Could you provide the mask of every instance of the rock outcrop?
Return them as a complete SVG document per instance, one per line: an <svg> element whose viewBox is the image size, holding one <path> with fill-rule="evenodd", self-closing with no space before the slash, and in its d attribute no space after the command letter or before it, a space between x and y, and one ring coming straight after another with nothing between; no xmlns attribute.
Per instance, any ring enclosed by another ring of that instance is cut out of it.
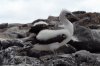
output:
<svg viewBox="0 0 100 66"><path fill-rule="evenodd" d="M72 15L66 15L67 18L73 23L74 27L74 34L71 41L68 43L68 47L64 46L63 46L56 50L56 51L58 55L55 57L54 53L51 51L40 51L34 50L31 48L35 46L33 45L37 43L34 38L35 38L36 34L31 32L33 29L33 24L40 21L44 21L48 23L50 29L56 28L57 29L56 25L59 23L59 17L50 16L46 19L38 19L32 22L33 23L21 24L7 24L9 23L0 24L0 65L6 65L11 66L9 65L23 66L27 65L28 66L99 66L100 64L100 30L100 13L88 13L84 11L74 11L76 12L72 12L76 17L77 18L70 16Z"/></svg>

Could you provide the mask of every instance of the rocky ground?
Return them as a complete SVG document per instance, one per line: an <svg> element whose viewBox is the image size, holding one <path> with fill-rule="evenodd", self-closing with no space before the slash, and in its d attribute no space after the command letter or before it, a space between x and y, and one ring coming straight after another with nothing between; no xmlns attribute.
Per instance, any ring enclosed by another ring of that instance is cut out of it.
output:
<svg viewBox="0 0 100 66"><path fill-rule="evenodd" d="M6 23L0 24L0 66L100 66L100 32L100 13L94 13L88 12L88 13L84 11L74 11L76 12L71 12L77 17L75 18L71 16L73 15L66 15L67 18L73 23L74 27L74 34L72 40L68 43L69 47L64 46L56 50L58 55L55 56L53 52L49 51L42 51L32 50L32 45L36 43L34 40L35 33L29 33L30 29L32 29L32 25L36 22L41 21L45 21L49 23L50 24L55 24L56 26L58 19L58 17L50 16L49 15L48 19L38 19L32 22L33 23L21 24L10 24ZM55 27L54 25L53 28Z"/></svg>

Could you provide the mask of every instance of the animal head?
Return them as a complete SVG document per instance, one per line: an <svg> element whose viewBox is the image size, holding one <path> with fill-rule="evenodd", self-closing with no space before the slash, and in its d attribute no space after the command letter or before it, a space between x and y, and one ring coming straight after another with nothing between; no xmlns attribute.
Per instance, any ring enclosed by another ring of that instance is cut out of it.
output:
<svg viewBox="0 0 100 66"><path fill-rule="evenodd" d="M71 14L71 12L67 10L64 10L64 9L60 12L59 19L61 19L67 15L67 14Z"/></svg>
<svg viewBox="0 0 100 66"><path fill-rule="evenodd" d="M63 20L64 19L68 20L67 17L68 16L70 16L75 19L78 20L80 18L77 17L71 12L67 10L63 9L60 14L59 16L59 20Z"/></svg>
<svg viewBox="0 0 100 66"><path fill-rule="evenodd" d="M68 15L72 14L70 11L63 9L60 14L61 15L67 16L65 15L69 14Z"/></svg>

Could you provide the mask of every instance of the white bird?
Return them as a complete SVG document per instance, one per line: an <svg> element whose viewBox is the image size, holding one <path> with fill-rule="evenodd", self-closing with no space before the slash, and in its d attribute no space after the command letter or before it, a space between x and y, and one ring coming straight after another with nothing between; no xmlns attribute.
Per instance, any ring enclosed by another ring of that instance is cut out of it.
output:
<svg viewBox="0 0 100 66"><path fill-rule="evenodd" d="M45 29L40 31L36 37L36 39L38 43L34 45L34 48L32 49L43 51L53 51L64 45L66 45L66 43L68 43L70 41L74 31L73 26L73 24L66 18L66 14L71 14L71 12L64 10L62 10L59 16L59 19L60 21L57 27L60 29L52 29L54 30L50 29Z"/></svg>

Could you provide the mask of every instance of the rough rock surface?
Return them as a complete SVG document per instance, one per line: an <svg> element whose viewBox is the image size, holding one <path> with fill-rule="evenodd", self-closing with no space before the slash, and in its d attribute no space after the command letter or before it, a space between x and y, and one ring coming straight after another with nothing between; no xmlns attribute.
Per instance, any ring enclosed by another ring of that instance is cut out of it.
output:
<svg viewBox="0 0 100 66"><path fill-rule="evenodd" d="M72 40L68 43L69 47L63 46L56 50L57 55L55 54L51 51L40 51L34 50L31 48L35 46L33 45L37 43L35 41L34 39L36 35L36 34L28 32L32 29L32 26L33 24L40 21L44 21L48 23L50 28L51 29L55 28L59 21L59 17L49 16L48 19L38 19L32 22L33 23L23 24L16 24L18 23L13 24L3 23L5 24L0 24L0 66L100 66L100 32L100 13L88 13L84 11L74 11L76 12L72 12L76 17L76 18L71 15L66 15L67 18L73 23L74 27L74 34Z"/></svg>

